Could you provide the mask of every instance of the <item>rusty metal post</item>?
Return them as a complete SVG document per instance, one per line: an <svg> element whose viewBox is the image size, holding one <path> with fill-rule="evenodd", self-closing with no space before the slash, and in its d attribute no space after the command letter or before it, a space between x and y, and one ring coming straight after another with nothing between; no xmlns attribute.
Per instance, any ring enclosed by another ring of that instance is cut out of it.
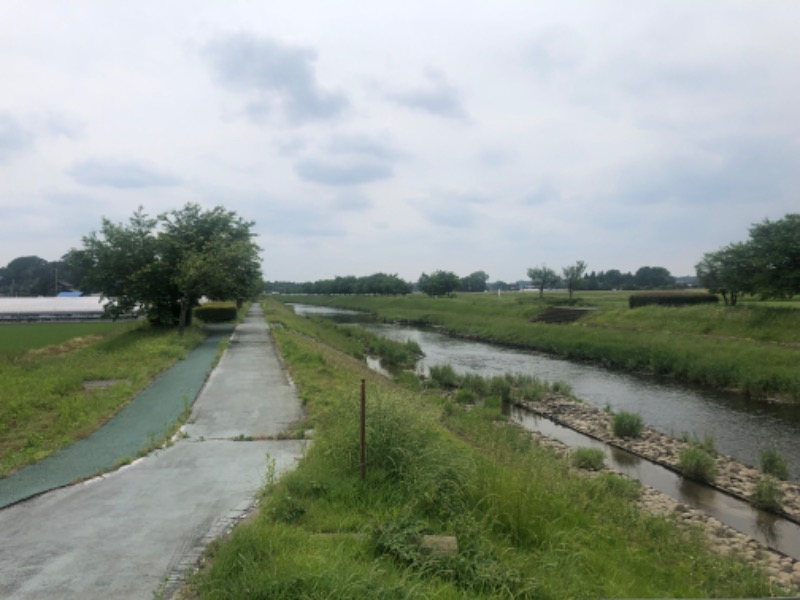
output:
<svg viewBox="0 0 800 600"><path fill-rule="evenodd" d="M361 379L361 384L360 422L360 476L362 481L365 480L366 472L366 402L365 379Z"/></svg>

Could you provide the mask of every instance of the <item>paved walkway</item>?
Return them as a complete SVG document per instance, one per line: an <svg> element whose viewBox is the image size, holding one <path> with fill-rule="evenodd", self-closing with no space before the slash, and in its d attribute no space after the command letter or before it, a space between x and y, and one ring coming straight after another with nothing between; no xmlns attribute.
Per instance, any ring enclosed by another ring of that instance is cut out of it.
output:
<svg viewBox="0 0 800 600"><path fill-rule="evenodd" d="M182 574L195 563L204 546L243 514L253 503L254 495L263 482L269 457L280 473L293 467L305 447L304 441L233 441L237 436L270 437L301 416L300 402L284 375L258 305L253 307L234 334L232 343L200 393L185 429L189 436L122 469L84 483L54 490L0 510L0 597L12 599L66 599L151 598L158 593L168 597L179 584Z"/></svg>

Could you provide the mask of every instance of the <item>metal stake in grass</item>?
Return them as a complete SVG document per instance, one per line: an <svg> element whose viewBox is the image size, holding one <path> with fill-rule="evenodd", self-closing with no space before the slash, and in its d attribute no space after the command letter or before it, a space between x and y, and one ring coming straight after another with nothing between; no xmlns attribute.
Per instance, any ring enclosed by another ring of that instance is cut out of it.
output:
<svg viewBox="0 0 800 600"><path fill-rule="evenodd" d="M360 428L360 477L363 482L365 480L366 470L366 434L365 430L366 414L366 404L365 379L361 379Z"/></svg>

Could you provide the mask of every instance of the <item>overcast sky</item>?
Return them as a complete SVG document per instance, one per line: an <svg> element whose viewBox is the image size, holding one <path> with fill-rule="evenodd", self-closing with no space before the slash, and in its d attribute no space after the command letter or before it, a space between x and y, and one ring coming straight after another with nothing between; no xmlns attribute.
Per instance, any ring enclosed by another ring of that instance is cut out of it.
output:
<svg viewBox="0 0 800 600"><path fill-rule="evenodd" d="M665 266L675 275L691 274L703 253L747 238L749 225L800 210L800 3L796 0L535 1L531 0L231 1L2 0L0 8L0 266L27 254L55 261L108 219L125 222L140 204L152 216L194 202L209 208L219 204L256 223L266 279L303 281L384 271L415 281L423 271L450 270L462 276L481 269L493 280L524 280L528 267L544 264L556 269L584 259L590 271Z"/></svg>

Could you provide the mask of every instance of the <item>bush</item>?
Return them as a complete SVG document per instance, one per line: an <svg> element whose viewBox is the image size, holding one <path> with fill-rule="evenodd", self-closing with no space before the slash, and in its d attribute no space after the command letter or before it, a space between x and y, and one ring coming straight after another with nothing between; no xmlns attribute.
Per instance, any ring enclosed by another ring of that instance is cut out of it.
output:
<svg viewBox="0 0 800 600"><path fill-rule="evenodd" d="M774 477L768 475L760 478L751 497L751 501L756 507L773 512L777 512L781 510L782 491L778 482Z"/></svg>
<svg viewBox="0 0 800 600"><path fill-rule="evenodd" d="M769 449L762 452L760 459L761 465L761 469L765 474L770 475L780 480L784 481L788 479L788 464L785 458L781 455L779 451L775 449Z"/></svg>
<svg viewBox="0 0 800 600"><path fill-rule="evenodd" d="M633 413L623 411L613 416L612 425L612 429L615 436L625 438L637 438L641 437L643 426L643 422L640 415Z"/></svg>
<svg viewBox="0 0 800 600"><path fill-rule="evenodd" d="M433 382L444 388L454 388L458 386L458 376L450 363L449 364L431 366L429 370L430 378Z"/></svg>
<svg viewBox="0 0 800 600"><path fill-rule="evenodd" d="M237 307L232 303L209 303L204 305L194 308L193 313L194 317L206 323L225 323L237 320Z"/></svg>
<svg viewBox="0 0 800 600"><path fill-rule="evenodd" d="M572 464L578 468L587 470L598 471L604 468L605 464L605 453L599 448L582 447L575 449L572 455Z"/></svg>
<svg viewBox="0 0 800 600"><path fill-rule="evenodd" d="M704 293L668 292L662 292L660 293L644 293L631 295L629 298L629 308L635 308L650 305L675 306L684 306L700 304L719 303L719 298L716 294Z"/></svg>
<svg viewBox="0 0 800 600"><path fill-rule="evenodd" d="M706 483L710 483L714 481L716 474L715 458L700 446L692 446L681 451L679 463L682 474L687 478Z"/></svg>

